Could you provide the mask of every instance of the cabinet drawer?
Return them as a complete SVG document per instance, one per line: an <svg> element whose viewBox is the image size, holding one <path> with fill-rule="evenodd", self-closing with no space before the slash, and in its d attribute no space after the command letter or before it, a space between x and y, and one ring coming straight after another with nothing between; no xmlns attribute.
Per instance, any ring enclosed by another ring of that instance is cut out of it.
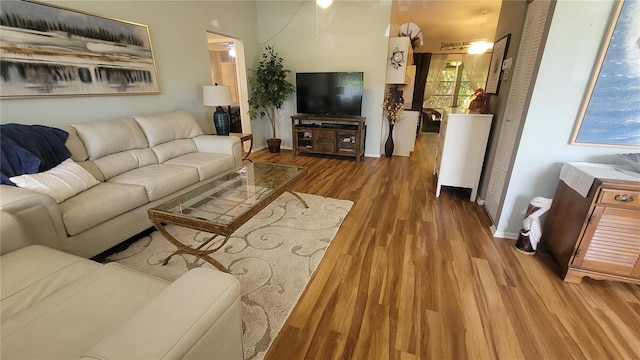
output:
<svg viewBox="0 0 640 360"><path fill-rule="evenodd" d="M623 190L611 189L602 189L598 201L599 204L604 205L622 206L635 208L640 209L640 192L636 191Z"/></svg>
<svg viewBox="0 0 640 360"><path fill-rule="evenodd" d="M315 134L317 141L334 141L335 139L335 132L330 130L317 130L319 131L315 131Z"/></svg>
<svg viewBox="0 0 640 360"><path fill-rule="evenodd" d="M315 146L314 145L314 150L317 151L333 153L335 152L335 143L333 142L317 142Z"/></svg>

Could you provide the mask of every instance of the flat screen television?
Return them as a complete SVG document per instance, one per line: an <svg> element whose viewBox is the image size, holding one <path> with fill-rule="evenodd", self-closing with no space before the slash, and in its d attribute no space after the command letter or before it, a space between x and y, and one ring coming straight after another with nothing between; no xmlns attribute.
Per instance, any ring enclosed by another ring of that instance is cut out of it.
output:
<svg viewBox="0 0 640 360"><path fill-rule="evenodd" d="M301 114L345 116L349 115L356 116L361 116L363 88L363 72L315 72L313 73L296 73L296 96L297 112Z"/></svg>

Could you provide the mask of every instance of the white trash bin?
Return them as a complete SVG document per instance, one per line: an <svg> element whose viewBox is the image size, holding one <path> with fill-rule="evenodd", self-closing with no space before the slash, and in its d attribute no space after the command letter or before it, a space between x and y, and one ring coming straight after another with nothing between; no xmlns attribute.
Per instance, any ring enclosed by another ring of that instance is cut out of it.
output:
<svg viewBox="0 0 640 360"><path fill-rule="evenodd" d="M539 218L549 210L552 203L552 199L541 197L535 197L530 202L523 221L523 227L515 244L516 250L522 253L532 255L536 253L537 246L542 234L542 230Z"/></svg>

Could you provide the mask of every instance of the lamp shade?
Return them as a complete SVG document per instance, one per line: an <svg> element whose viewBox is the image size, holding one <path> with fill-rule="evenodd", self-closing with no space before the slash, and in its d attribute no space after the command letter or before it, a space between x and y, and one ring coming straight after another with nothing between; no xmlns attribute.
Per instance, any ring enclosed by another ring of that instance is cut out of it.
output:
<svg viewBox="0 0 640 360"><path fill-rule="evenodd" d="M228 86L214 85L216 86L203 86L203 102L205 106L219 106L228 105L232 103L232 99L230 87Z"/></svg>

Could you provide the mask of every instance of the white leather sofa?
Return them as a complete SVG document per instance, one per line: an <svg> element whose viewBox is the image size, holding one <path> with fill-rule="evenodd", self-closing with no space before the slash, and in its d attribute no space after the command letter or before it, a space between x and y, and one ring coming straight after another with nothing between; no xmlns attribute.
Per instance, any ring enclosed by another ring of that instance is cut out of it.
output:
<svg viewBox="0 0 640 360"><path fill-rule="evenodd" d="M59 203L53 197L40 192L7 185L0 185L0 209L12 214L22 226L29 243L43 245L83 257L90 258L151 227L147 210L183 193L191 190L217 175L241 166L242 161L241 144L238 138L225 136L205 135L192 114L187 110L150 116L141 116L97 122L75 124L59 127L70 134L65 144L71 153L71 159L89 172L99 183Z"/></svg>
<svg viewBox="0 0 640 360"><path fill-rule="evenodd" d="M114 263L103 265L84 258L39 245L29 245L15 216L2 211L0 215L0 295L0 358L7 359L243 359L242 344L240 284L233 276L212 269L200 268L191 270L172 283L135 271Z"/></svg>

